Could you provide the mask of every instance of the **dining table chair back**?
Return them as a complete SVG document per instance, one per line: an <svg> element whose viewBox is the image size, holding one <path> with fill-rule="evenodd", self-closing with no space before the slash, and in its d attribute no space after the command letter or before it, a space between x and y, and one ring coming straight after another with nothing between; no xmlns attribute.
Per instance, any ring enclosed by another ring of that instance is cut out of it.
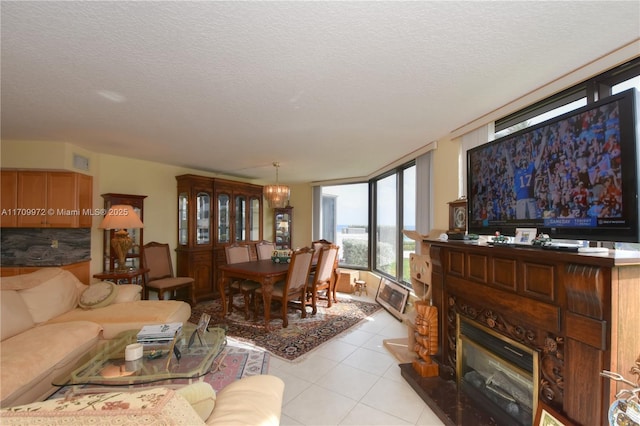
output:
<svg viewBox="0 0 640 426"><path fill-rule="evenodd" d="M306 295L308 283L308 279L311 268L313 255L313 251L308 247L294 251L291 258L286 279L275 284L274 283L271 299L281 302L281 317L283 321L283 329L288 326L287 312L289 307L301 310L301 317L306 319ZM262 288L256 289L256 296L255 300L259 300L258 295L262 294ZM258 304L254 303L254 309L257 316Z"/></svg>
<svg viewBox="0 0 640 426"><path fill-rule="evenodd" d="M250 315L250 308L252 299L255 298L255 290L260 287L259 283L249 280L230 280L228 287L228 313L232 313L234 307L244 312L245 319L249 319ZM251 261L250 250L250 246L236 243L232 244L225 246L225 253L227 264L231 264L247 262ZM236 306L233 302L233 296L238 293L242 294L244 301L243 306Z"/></svg>
<svg viewBox="0 0 640 426"><path fill-rule="evenodd" d="M314 241L311 244L311 248L313 251L313 259L312 263L317 265L317 263L321 249L324 247L332 245L333 243L325 239L322 239Z"/></svg>
<svg viewBox="0 0 640 426"><path fill-rule="evenodd" d="M335 278L335 270L337 266L337 258L339 249L338 245L330 244L321 247L315 271L309 278L309 283L308 292L311 296L312 315L317 314L317 301L320 291L325 290L328 303L328 307L332 307L333 292L336 281Z"/></svg>
<svg viewBox="0 0 640 426"><path fill-rule="evenodd" d="M227 264L241 263L250 261L250 248L248 245L244 245L235 243L225 246L225 252L226 260Z"/></svg>
<svg viewBox="0 0 640 426"><path fill-rule="evenodd" d="M256 248L258 260L266 260L271 258L276 247L275 243L268 241L264 240L256 244Z"/></svg>

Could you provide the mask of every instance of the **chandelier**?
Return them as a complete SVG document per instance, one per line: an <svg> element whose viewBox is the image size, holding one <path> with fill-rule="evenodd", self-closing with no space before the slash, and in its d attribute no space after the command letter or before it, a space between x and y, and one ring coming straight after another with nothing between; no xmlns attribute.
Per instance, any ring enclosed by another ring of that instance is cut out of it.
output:
<svg viewBox="0 0 640 426"><path fill-rule="evenodd" d="M273 165L276 169L276 181L275 185L268 185L264 186L263 193L267 201L270 208L281 208L285 207L288 203L290 194L290 188L287 186L278 184L278 168L280 167L280 163L274 161Z"/></svg>

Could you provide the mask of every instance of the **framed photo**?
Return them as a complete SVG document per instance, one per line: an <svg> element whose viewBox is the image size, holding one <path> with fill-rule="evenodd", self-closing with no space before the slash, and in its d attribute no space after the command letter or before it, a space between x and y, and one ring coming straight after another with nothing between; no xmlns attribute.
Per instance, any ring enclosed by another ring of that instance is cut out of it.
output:
<svg viewBox="0 0 640 426"><path fill-rule="evenodd" d="M200 336L203 336L204 332L208 330L208 327L211 317L208 313L203 313L200 318L197 327L197 331Z"/></svg>
<svg viewBox="0 0 640 426"><path fill-rule="evenodd" d="M449 202L449 231L456 231L464 233L466 231L467 225L466 215L467 215L467 199L459 199L455 201Z"/></svg>
<svg viewBox="0 0 640 426"><path fill-rule="evenodd" d="M190 337L188 345L189 349L193 344L196 336L197 336L199 340L201 345L204 344L203 337L205 332L208 331L208 328L211 317L208 313L203 313L200 318L198 324L196 328Z"/></svg>
<svg viewBox="0 0 640 426"><path fill-rule="evenodd" d="M575 424L572 422L563 415L541 401L538 401L535 419L533 423L534 426L571 426Z"/></svg>
<svg viewBox="0 0 640 426"><path fill-rule="evenodd" d="M516 228L515 244L526 245L531 245L536 237L537 233L537 228Z"/></svg>
<svg viewBox="0 0 640 426"><path fill-rule="evenodd" d="M402 316L410 293L409 289L382 276L375 300L384 308L399 320L403 320Z"/></svg>

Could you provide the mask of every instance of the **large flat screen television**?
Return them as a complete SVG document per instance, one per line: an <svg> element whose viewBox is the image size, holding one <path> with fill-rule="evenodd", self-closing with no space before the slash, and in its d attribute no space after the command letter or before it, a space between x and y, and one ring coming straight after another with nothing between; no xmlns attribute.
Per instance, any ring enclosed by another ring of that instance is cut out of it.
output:
<svg viewBox="0 0 640 426"><path fill-rule="evenodd" d="M629 242L640 242L640 204L638 192L640 186L639 153L638 92L632 88L558 117L508 135L467 151L468 232L483 235L493 235L497 232L512 237L518 228L536 228L538 233L546 233L553 239Z"/></svg>

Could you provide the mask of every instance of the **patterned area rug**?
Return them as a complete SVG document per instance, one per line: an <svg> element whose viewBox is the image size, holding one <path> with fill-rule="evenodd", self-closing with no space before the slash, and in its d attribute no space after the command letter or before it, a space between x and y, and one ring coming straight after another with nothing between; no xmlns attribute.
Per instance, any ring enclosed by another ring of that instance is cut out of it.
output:
<svg viewBox="0 0 640 426"><path fill-rule="evenodd" d="M211 384L217 392L227 385L241 378L255 375L268 374L270 354L261 348L255 348L248 344L232 338L228 338L227 346L214 362L214 371L205 376L205 381Z"/></svg>
<svg viewBox="0 0 640 426"><path fill-rule="evenodd" d="M312 317L309 313L305 319L300 318L300 311L290 310L288 317L289 323L288 328L282 328L282 320L278 318L270 320L271 331L266 334L261 315L259 321L245 320L242 312L234 309L232 314L221 320L222 307L219 299L200 303L192 309L190 321L197 324L201 313L209 313L212 317L210 325L225 328L228 336L254 345L267 350L273 355L288 361L293 361L347 330L382 308L379 304L343 299L338 303L333 304L331 308L326 308L326 301L320 301L317 314ZM239 306L242 302L240 296L235 300Z"/></svg>

